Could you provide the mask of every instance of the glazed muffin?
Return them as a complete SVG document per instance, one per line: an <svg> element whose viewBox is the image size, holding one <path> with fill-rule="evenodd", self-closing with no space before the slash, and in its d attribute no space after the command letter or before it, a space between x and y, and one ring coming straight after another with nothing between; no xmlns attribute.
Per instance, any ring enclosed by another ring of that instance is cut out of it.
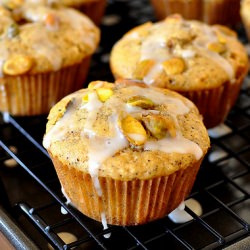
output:
<svg viewBox="0 0 250 250"><path fill-rule="evenodd" d="M134 225L146 223L160 218L166 215L176 208L188 195L192 187L201 163L209 147L209 138L205 127L195 105L187 99L170 90L151 87L139 82L124 80L119 80L116 84L100 81L91 82L87 88L76 92L64 98L53 107L49 114L43 144L49 153L53 162L62 186L62 190L69 202L84 214L98 221L105 223L119 225Z"/></svg>
<svg viewBox="0 0 250 250"><path fill-rule="evenodd" d="M82 12L86 15L92 20L93 20L96 25L99 25L104 14L107 2L107 0L17 0L19 1L13 0L0 0L0 4L5 7L18 10L22 5L30 5L30 4L34 5L57 6L62 6L72 8L74 8Z"/></svg>
<svg viewBox="0 0 250 250"><path fill-rule="evenodd" d="M1 7L0 26L1 31L0 48L0 111L4 112L8 112L13 115L23 116L47 114L52 106L59 100L66 95L83 87L84 82L88 72L90 60L92 55L99 44L100 34L99 30L88 17L73 9L67 8L53 8L42 6L27 6L16 12Z"/></svg>
<svg viewBox="0 0 250 250"><path fill-rule="evenodd" d="M154 9L156 16L159 20L163 19L169 15L177 13L181 14L184 18L189 19L195 19L200 20L209 24L218 24L229 25L234 26L240 23L240 0L151 0L152 5Z"/></svg>
<svg viewBox="0 0 250 250"><path fill-rule="evenodd" d="M242 0L241 2L240 13L244 27L249 41L250 41L250 1L248 0Z"/></svg>
<svg viewBox="0 0 250 250"><path fill-rule="evenodd" d="M198 21L185 20L178 15L173 15L160 22L154 23L149 22L136 27L123 36L112 48L110 62L112 72L116 78L123 78L143 80L146 84L171 89L180 93L192 100L197 106L204 118L204 122L207 128L211 128L223 122L236 100L238 96L242 82L248 70L248 57L245 48L238 39L236 33L224 26L216 25L211 26Z"/></svg>

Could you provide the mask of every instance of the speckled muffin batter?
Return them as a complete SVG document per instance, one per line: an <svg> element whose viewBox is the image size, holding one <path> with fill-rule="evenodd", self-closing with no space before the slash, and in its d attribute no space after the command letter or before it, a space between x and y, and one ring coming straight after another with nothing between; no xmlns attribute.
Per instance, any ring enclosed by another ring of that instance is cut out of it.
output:
<svg viewBox="0 0 250 250"><path fill-rule="evenodd" d="M67 94L80 88L87 74L90 58L99 44L100 34L99 30L88 17L73 9L67 8L52 8L44 6L30 6L26 5L16 11L0 7L1 16L0 17L0 83L0 110L8 112L15 115L33 115L47 113L51 107L60 99Z"/></svg>
<svg viewBox="0 0 250 250"><path fill-rule="evenodd" d="M192 102L176 93L166 89L150 87L140 82L121 80L114 84L107 82L98 81L90 83L87 89L83 89L64 98L53 107L50 112L43 144L51 156L61 183L65 195L72 204L86 215L97 220L112 224L125 225L142 224L163 217L174 209L186 198L192 187L201 162L209 147L209 137L197 109Z"/></svg>
<svg viewBox="0 0 250 250"><path fill-rule="evenodd" d="M102 18L105 11L106 6L107 2L106 0L0 0L0 5L9 9L14 9L18 12L18 9L24 5L34 5L57 6L62 6L66 7L75 8L87 15L89 17L94 21L97 25L100 24Z"/></svg>
<svg viewBox="0 0 250 250"><path fill-rule="evenodd" d="M149 85L172 89L179 92L192 100L197 106L204 118L205 125L208 127L213 127L224 121L225 118L237 98L242 81L245 76L248 69L248 59L246 51L244 47L239 41L235 32L223 26L216 25L212 26L196 21L188 21L177 15L173 15L160 22L154 23L149 22L136 27L123 36L114 46L111 52L111 57L110 61L112 72L116 78L126 78L142 80Z"/></svg>

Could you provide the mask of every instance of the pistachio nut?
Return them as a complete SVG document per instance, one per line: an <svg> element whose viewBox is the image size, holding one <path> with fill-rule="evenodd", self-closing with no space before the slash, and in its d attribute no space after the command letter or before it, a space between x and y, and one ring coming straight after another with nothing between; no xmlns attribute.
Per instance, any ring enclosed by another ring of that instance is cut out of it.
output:
<svg viewBox="0 0 250 250"><path fill-rule="evenodd" d="M158 139L161 139L166 136L168 132L172 138L176 136L176 130L174 121L171 118L171 117L159 115L157 114L150 114L148 115L143 117L142 120L146 128L151 134L154 137Z"/></svg>
<svg viewBox="0 0 250 250"><path fill-rule="evenodd" d="M123 133L127 139L130 143L136 146L140 146L144 144L146 142L147 138L147 133L140 121L139 121L130 115L128 115L120 121L120 127Z"/></svg>
<svg viewBox="0 0 250 250"><path fill-rule="evenodd" d="M150 59L145 59L147 60L143 60L139 62L136 66L136 68L134 72L133 73L133 77L136 79L142 80L149 72L151 68L152 68L155 63L155 61Z"/></svg>
<svg viewBox="0 0 250 250"><path fill-rule="evenodd" d="M170 59L163 62L162 64L163 68L167 75L173 75L180 74L184 71L186 67L185 63L183 59L178 57L174 57Z"/></svg>
<svg viewBox="0 0 250 250"><path fill-rule="evenodd" d="M25 73L29 71L32 67L34 63L34 61L30 56L22 55L16 55L14 56L13 56L7 60L5 62L3 66L3 72L8 75L20 75Z"/></svg>
<svg viewBox="0 0 250 250"><path fill-rule="evenodd" d="M140 107L144 109L152 109L155 105L153 101L148 98L147 98L143 96L134 96L132 97L127 100L127 104L132 105L130 106L135 106Z"/></svg>
<svg viewBox="0 0 250 250"><path fill-rule="evenodd" d="M226 51L226 45L224 43L216 42L212 42L214 43L209 43L208 45L208 49L211 51L218 53L222 53Z"/></svg>

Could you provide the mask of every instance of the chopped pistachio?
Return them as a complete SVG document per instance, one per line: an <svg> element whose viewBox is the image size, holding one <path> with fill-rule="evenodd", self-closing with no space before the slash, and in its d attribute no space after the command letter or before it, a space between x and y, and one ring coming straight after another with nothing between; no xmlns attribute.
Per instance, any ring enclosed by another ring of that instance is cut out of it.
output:
<svg viewBox="0 0 250 250"><path fill-rule="evenodd" d="M108 88L112 89L114 86L114 84L109 82L97 81L93 81L89 83L88 88L89 89L94 90L92 89L102 88L100 87Z"/></svg>
<svg viewBox="0 0 250 250"><path fill-rule="evenodd" d="M96 91L99 99L103 102L107 101L113 94L113 90L112 89L103 87L104 88L97 88Z"/></svg>
<svg viewBox="0 0 250 250"><path fill-rule="evenodd" d="M16 23L12 23L7 29L7 36L8 38L12 38L16 37L19 33L19 27Z"/></svg>
<svg viewBox="0 0 250 250"><path fill-rule="evenodd" d="M8 75L18 75L23 74L29 71L33 65L34 61L33 60L30 56L22 55L16 55L10 58L6 61L5 62L3 66L3 72Z"/></svg>
<svg viewBox="0 0 250 250"><path fill-rule="evenodd" d="M149 72L151 68L152 68L155 63L155 61L150 59L145 59L147 60L143 60L138 63L134 72L133 73L133 77L136 79L142 80Z"/></svg>
<svg viewBox="0 0 250 250"><path fill-rule="evenodd" d="M167 75L174 75L182 73L185 69L186 68L185 63L183 59L178 57L173 57L175 58L172 58L163 62L162 65Z"/></svg>
<svg viewBox="0 0 250 250"><path fill-rule="evenodd" d="M155 105L153 101L143 96L134 96L132 97L127 100L127 104L134 106L140 107L144 109L152 109Z"/></svg>
<svg viewBox="0 0 250 250"><path fill-rule="evenodd" d="M166 136L168 132L172 137L175 137L176 135L176 131L174 121L169 117L162 116L157 114L150 114L142 118L142 120L145 126L149 131L152 135L154 137L158 139L160 139Z"/></svg>
<svg viewBox="0 0 250 250"><path fill-rule="evenodd" d="M144 144L146 142L147 138L147 133L140 121L139 121L130 115L128 115L120 121L121 130L130 143L136 146L140 146Z"/></svg>
<svg viewBox="0 0 250 250"><path fill-rule="evenodd" d="M208 44L208 49L211 51L218 53L222 53L226 51L226 47L224 43L216 42Z"/></svg>

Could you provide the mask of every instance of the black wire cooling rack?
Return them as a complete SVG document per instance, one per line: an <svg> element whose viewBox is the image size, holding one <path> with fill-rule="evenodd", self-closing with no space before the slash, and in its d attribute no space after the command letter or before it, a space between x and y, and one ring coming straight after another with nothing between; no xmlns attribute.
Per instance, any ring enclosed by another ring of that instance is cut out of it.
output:
<svg viewBox="0 0 250 250"><path fill-rule="evenodd" d="M120 249L146 249L150 250L173 249L240 249L250 249L250 126L250 78L246 78L236 104L223 125L215 131L210 131L212 145L210 150L203 162L194 186L189 198L193 198L201 204L203 211L202 216L198 216L186 206L185 211L192 216L192 220L181 224L175 224L168 217L140 226L129 227L109 226L108 229L103 230L102 224L86 217L67 204L66 200L61 191L59 182L53 166L47 153L41 144L46 122L46 116L27 118L12 117L4 113L0 117L0 204L3 210L18 227L16 234L24 233L34 244L39 249L48 249L49 245L56 249ZM110 1L102 26L103 35L101 45L93 60L89 76L89 80L95 79L112 80L108 64L108 53L113 44L121 35L132 27L149 19L153 20L152 10L146 1ZM69 245L61 235L64 231L76 236ZM245 36L239 30L242 40L246 42Z"/></svg>

